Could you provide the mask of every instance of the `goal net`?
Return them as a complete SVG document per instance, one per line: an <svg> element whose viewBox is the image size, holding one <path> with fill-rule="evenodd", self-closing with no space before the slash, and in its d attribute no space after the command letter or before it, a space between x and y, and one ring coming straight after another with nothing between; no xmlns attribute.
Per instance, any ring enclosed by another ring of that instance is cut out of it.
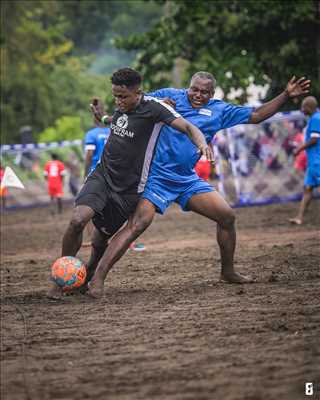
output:
<svg viewBox="0 0 320 400"><path fill-rule="evenodd" d="M304 151L296 158L293 154L293 149L304 140L304 129L306 122L304 115L298 111L279 113L259 125L241 125L219 132L216 136L214 143L214 148L216 159L216 173L218 188L225 198L234 206L266 204L292 201L300 198L303 187L303 179L306 166L306 156Z"/></svg>

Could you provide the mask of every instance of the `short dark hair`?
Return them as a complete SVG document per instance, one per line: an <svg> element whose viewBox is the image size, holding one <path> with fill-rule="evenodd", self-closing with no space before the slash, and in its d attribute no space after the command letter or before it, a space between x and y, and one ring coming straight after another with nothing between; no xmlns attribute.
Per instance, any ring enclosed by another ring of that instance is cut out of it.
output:
<svg viewBox="0 0 320 400"><path fill-rule="evenodd" d="M198 71L200 72L197 72L192 76L191 81L195 78L198 78L210 80L212 83L212 89L214 90L216 86L216 80L212 74L208 72L202 71Z"/></svg>
<svg viewBox="0 0 320 400"><path fill-rule="evenodd" d="M126 67L127 68L122 68L114 72L111 78L111 80L112 84L120 86L125 86L129 88L140 85L142 80L141 76L138 72L133 69Z"/></svg>
<svg viewBox="0 0 320 400"><path fill-rule="evenodd" d="M54 160L58 160L59 158L57 154L58 153L51 153L51 158Z"/></svg>

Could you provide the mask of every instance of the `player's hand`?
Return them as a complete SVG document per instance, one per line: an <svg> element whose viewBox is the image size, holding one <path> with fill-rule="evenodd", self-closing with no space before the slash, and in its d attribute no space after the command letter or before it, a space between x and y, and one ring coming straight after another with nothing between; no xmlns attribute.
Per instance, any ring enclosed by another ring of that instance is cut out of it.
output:
<svg viewBox="0 0 320 400"><path fill-rule="evenodd" d="M163 101L163 102L167 104L173 108L177 107L176 106L176 102L173 100L167 97L161 100Z"/></svg>
<svg viewBox="0 0 320 400"><path fill-rule="evenodd" d="M93 98L91 103L90 105L90 109L94 116L98 121L101 121L101 119L105 114L106 116L106 111L105 113L103 102L98 98Z"/></svg>
<svg viewBox="0 0 320 400"><path fill-rule="evenodd" d="M203 145L199 147L199 150L202 155L206 157L206 158L209 162L214 163L214 156L213 151L211 146L207 145Z"/></svg>
<svg viewBox="0 0 320 400"><path fill-rule="evenodd" d="M289 97L292 98L303 95L309 93L310 86L312 82L304 77L297 79L294 75L288 83L286 89L286 91Z"/></svg>

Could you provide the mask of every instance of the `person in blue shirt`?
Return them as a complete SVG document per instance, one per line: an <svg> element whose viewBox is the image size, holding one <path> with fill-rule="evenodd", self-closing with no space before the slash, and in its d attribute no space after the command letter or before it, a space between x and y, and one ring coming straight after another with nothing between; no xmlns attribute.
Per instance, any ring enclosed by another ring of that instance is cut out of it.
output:
<svg viewBox="0 0 320 400"><path fill-rule="evenodd" d="M85 136L84 151L85 149L85 167L84 176L87 177L95 168L101 157L103 150L105 144L110 134L110 128L105 126L105 125L95 119L94 121L96 126L88 131Z"/></svg>
<svg viewBox="0 0 320 400"><path fill-rule="evenodd" d="M316 98L312 96L308 96L302 101L301 110L306 116L310 117L307 126L304 143L302 144L294 150L294 155L297 155L305 150L307 154L307 168L304 181L304 190L297 217L289 220L292 224L302 225L304 214L312 199L313 188L320 187L320 112L318 108L318 104Z"/></svg>
<svg viewBox="0 0 320 400"><path fill-rule="evenodd" d="M106 126L95 118L94 119L95 127L91 129L86 133L84 141L85 161L84 172L84 178L86 179L88 175L92 173L100 160L105 145L107 141L110 134L110 128ZM89 221L86 227L86 236L89 238L83 242L82 245L83 247L87 247L91 246L91 239L93 232L94 228L93 223Z"/></svg>
<svg viewBox="0 0 320 400"><path fill-rule="evenodd" d="M102 296L104 283L107 273L126 251L131 242L135 240L151 223L156 212L164 213L167 208L174 202L178 203L183 210L195 212L208 218L217 223L217 240L220 248L222 268L221 275L223 280L232 283L243 283L252 282L251 278L243 276L234 270L234 255L236 243L235 218L235 213L219 193L207 182L198 177L194 170L195 164L201 156L196 147L187 139L181 136L170 127L164 127L161 132L144 191L135 212L129 219L126 226L113 237L102 257L91 258L88 268L96 270L88 286L88 294L93 297L98 298ZM149 94L152 96L169 99L175 103L176 110L188 120L198 127L205 135L207 143L211 142L214 136L219 130L246 123L257 124L275 114L287 100L307 93L311 82L304 78L297 79L293 77L288 83L285 90L275 98L256 109L237 106L213 98L216 85L214 77L209 72L198 72L192 76L189 89L162 89Z"/></svg>

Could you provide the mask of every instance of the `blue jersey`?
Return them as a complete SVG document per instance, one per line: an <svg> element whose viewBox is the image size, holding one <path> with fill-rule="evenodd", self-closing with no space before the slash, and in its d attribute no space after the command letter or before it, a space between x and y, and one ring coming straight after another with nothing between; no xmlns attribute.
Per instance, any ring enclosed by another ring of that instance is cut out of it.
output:
<svg viewBox="0 0 320 400"><path fill-rule="evenodd" d="M180 89L169 88L157 90L148 95L159 98L170 98L176 102L176 111L183 117L199 128L205 136L207 143L211 142L214 136L219 130L231 127L238 124L248 123L252 112L252 108L237 106L218 100L211 99L206 105L201 108L193 108L189 101L186 89ZM151 168L149 177L152 175L159 175L173 181L182 181L186 182L190 179L193 179L195 174L194 167L201 156L197 148L191 141L188 136L180 132L169 126L164 126L161 131Z"/></svg>
<svg viewBox="0 0 320 400"><path fill-rule="evenodd" d="M100 160L105 144L110 134L110 128L97 127L90 130L86 133L85 140L85 151L93 150L92 162L90 168L89 173L91 173L95 168L97 164Z"/></svg>
<svg viewBox="0 0 320 400"><path fill-rule="evenodd" d="M305 138L305 142L309 142L312 137L316 137L318 142L314 145L305 149L307 154L308 163L308 167L315 164L319 164L320 166L320 111L315 111L317 112L313 113L309 120L307 127Z"/></svg>

